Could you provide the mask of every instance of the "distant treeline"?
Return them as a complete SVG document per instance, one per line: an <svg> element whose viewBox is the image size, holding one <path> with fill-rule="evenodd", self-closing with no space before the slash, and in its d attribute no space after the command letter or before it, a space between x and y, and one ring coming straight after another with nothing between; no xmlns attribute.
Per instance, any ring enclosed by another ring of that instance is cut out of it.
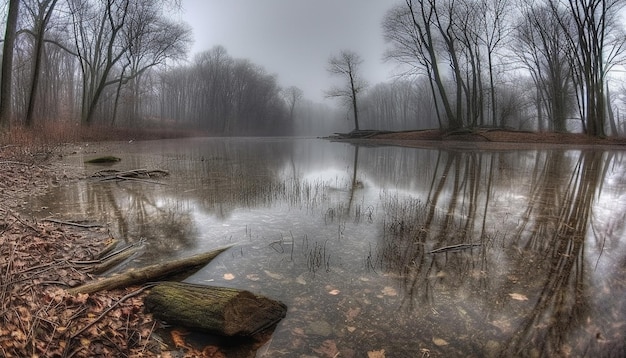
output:
<svg viewBox="0 0 626 358"><path fill-rule="evenodd" d="M227 135L292 135L292 123L289 119L286 106L275 76L269 75L260 67L244 59L234 59L228 55L224 47L218 46L196 56L192 64L166 70L161 74L160 113L161 118L169 118L178 123L191 124L211 133Z"/></svg>
<svg viewBox="0 0 626 358"><path fill-rule="evenodd" d="M337 109L302 98L302 91L294 87L283 89L278 85L277 78L249 60L232 58L223 47L217 46L187 61L187 54L191 41L191 28L172 17L180 5L178 0L9 0L1 11L7 20L0 27L4 30L0 95L0 128L19 123L28 127L41 123L101 124L142 127L167 125L202 130L218 135L323 135L352 129L356 100L350 109ZM594 136L624 134L626 125L621 118L626 90L615 79L609 87L609 77L626 63L626 39L621 16L624 2L591 0L570 1L550 0L518 3L504 0L473 0L430 2L408 0L389 8L381 27L390 47L385 57L398 63L404 74L386 82L358 88L358 112L362 129L391 130L495 126L544 131L581 131Z"/></svg>

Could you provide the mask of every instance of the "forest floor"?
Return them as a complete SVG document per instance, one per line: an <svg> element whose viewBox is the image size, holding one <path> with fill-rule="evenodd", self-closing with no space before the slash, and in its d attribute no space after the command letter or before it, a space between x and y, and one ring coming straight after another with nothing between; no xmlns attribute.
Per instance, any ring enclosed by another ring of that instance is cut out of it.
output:
<svg viewBox="0 0 626 358"><path fill-rule="evenodd" d="M90 281L97 277L89 273L85 263L94 259L113 240L104 227L83 228L38 219L28 214L33 208L28 207L30 197L46 193L52 187L84 179L80 173L76 173L61 162L62 157L85 147L85 140L98 139L95 133L78 139L81 143L64 143L67 137L50 137L50 132L43 138L39 135L16 130L11 136L0 136L0 357L182 357L186 356L209 357L225 357L216 346L209 346L203 351L193 351L191 347L182 347L184 338L157 334L158 323L143 309L143 300L146 294L139 286L92 294L70 295L65 289ZM156 139L177 136L170 133L157 133L137 136L136 132L118 132L118 139ZM108 132L105 140L113 140ZM93 142L90 148L98 147Z"/></svg>
<svg viewBox="0 0 626 358"><path fill-rule="evenodd" d="M84 179L61 164L60 158L75 151L77 144L60 144L35 142L30 138L8 141L0 137L0 357L113 357L178 357L182 356L225 357L217 347L209 346L202 351L191 351L180 337L171 337L169 346L155 334L156 323L151 316L143 311L143 293L138 287L102 293L70 295L64 290L94 278L80 266L80 261L93 260L111 239L105 228L80 228L36 219L28 215L26 206L30 196L46 193L50 187ZM574 146L625 146L625 138L596 139L575 134L512 132L491 130L478 132L443 133L438 131L417 131L373 134L367 139L341 138L370 145L399 145L416 147L438 145L491 143L505 147L511 145L566 144Z"/></svg>

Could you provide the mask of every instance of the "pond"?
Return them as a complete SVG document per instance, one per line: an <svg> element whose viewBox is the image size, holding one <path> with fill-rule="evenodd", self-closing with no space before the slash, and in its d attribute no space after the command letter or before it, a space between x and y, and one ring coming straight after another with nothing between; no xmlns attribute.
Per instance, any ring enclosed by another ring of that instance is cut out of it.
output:
<svg viewBox="0 0 626 358"><path fill-rule="evenodd" d="M423 149L395 147L366 147L306 138L199 138L123 143L106 153L123 159L109 168L124 170L141 168L169 170L170 175L155 182L83 180L51 189L47 195L33 199L41 217L106 223L111 235L127 242L145 241L143 252L125 265L137 266L203 252L227 245L235 245L186 281L245 289L286 303L289 312L255 355L270 357L322 357L581 356L626 356L626 158L623 151L553 146L501 151L473 149L471 144ZM82 163L96 154L74 154L64 160L88 176L104 167ZM231 346L232 356L246 356Z"/></svg>

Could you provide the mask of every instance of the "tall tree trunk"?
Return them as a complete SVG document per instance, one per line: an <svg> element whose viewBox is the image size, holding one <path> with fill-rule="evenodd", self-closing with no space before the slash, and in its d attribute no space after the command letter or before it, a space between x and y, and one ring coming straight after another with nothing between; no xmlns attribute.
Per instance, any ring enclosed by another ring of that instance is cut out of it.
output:
<svg viewBox="0 0 626 358"><path fill-rule="evenodd" d="M7 131L10 126L11 115L12 85L12 70L13 56L16 32L17 22L19 10L19 0L10 0L3 50L1 74L0 93L0 128Z"/></svg>
<svg viewBox="0 0 626 358"><path fill-rule="evenodd" d="M610 126L612 135L616 136L618 135L618 131L617 126L615 120L615 116L611 106L611 101L609 89L608 84L606 86L606 104L608 119Z"/></svg>
<svg viewBox="0 0 626 358"><path fill-rule="evenodd" d="M352 73L350 73L350 80L352 96L351 101L352 99L352 105L354 113L355 130L359 130L358 112L357 101L357 91L355 87L354 79Z"/></svg>
<svg viewBox="0 0 626 358"><path fill-rule="evenodd" d="M47 7L48 3L41 4L37 21L35 25L36 29L35 34L35 48L33 64L33 71L31 85L25 122L25 126L31 126L33 122L34 109L35 107L38 91L38 86L40 75L40 70L43 51L44 36L46 28L57 1L58 0L53 0L49 8L45 14L43 14L45 7Z"/></svg>

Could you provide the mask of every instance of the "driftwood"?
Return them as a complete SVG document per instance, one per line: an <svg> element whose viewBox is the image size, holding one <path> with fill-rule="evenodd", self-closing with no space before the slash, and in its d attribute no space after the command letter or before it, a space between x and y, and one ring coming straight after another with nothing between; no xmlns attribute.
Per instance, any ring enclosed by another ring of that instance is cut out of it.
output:
<svg viewBox="0 0 626 358"><path fill-rule="evenodd" d="M130 245L106 257L99 260L100 261L89 268L89 272L95 274L101 274L118 265L132 256L142 248L138 245Z"/></svg>
<svg viewBox="0 0 626 358"><path fill-rule="evenodd" d="M111 290L146 283L146 282L163 280L175 276L183 277L189 276L208 264L211 260L230 247L229 246L201 254L163 263L154 264L149 266L137 269L133 269L76 287L67 290L70 294L85 293L92 293L105 290Z"/></svg>
<svg viewBox="0 0 626 358"><path fill-rule="evenodd" d="M195 285L183 283L167 282L154 286L144 301L144 307L156 317L169 323L200 331L226 336L250 336L271 327L280 321L285 316L287 309L283 303L243 290L220 287Z"/></svg>

